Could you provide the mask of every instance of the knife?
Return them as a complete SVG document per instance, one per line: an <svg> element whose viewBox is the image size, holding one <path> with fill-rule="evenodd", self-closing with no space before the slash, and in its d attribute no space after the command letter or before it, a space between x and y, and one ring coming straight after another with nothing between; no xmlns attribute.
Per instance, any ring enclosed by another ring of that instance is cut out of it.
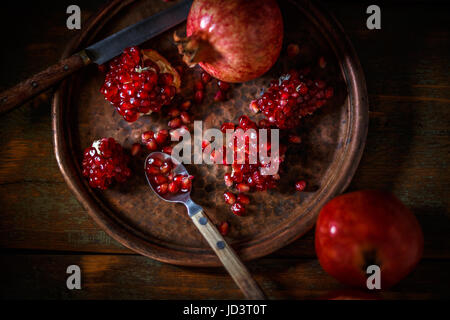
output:
<svg viewBox="0 0 450 320"><path fill-rule="evenodd" d="M0 113L5 112L23 103L52 86L83 67L93 63L102 64L119 55L125 48L138 45L164 32L186 20L193 0L186 0L177 4L170 8L143 20L120 31L51 66L45 70L5 91L0 94Z"/></svg>

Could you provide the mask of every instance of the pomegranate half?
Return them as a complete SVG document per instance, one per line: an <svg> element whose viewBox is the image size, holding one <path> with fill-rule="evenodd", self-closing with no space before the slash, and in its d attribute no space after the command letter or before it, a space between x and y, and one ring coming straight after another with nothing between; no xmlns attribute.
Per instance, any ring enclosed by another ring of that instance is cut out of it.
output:
<svg viewBox="0 0 450 320"><path fill-rule="evenodd" d="M174 39L177 44L179 51L187 65L192 67L198 64L213 77L226 82L244 82L259 77L271 68L276 61L281 51L283 36L283 22L280 10L275 0L263 0L257 1L239 0L215 1L207 0L194 0L187 20L186 39L174 34Z"/></svg>

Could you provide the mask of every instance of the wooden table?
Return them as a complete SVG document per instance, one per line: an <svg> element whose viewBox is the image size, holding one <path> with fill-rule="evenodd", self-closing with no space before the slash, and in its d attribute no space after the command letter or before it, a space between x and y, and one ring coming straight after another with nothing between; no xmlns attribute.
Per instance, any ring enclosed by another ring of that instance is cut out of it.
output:
<svg viewBox="0 0 450 320"><path fill-rule="evenodd" d="M391 290L382 294L382 298L395 299L448 298L450 257L449 190L449 171L450 35L448 14L450 6L426 1L410 4L401 1L382 4L382 30L369 31L365 25L367 4L327 1L329 6L342 24L355 46L366 74L370 103L370 127L364 156L349 190L373 188L390 190L403 200L419 218L425 234L425 256L415 271ZM223 269L190 268L167 265L139 256L110 238L92 220L73 197L62 178L55 160L51 141L50 104L51 92L2 116L0 120L0 233L1 258L0 269L1 296L5 298L132 299L241 299L242 295ZM0 11L2 49L0 89L4 89L58 60L67 41L78 33L65 28L66 10L71 1L38 1L25 7L23 3L10 3ZM292 244L267 257L247 264L270 298L281 299L316 298L343 287L321 269L315 256L313 242L313 230ZM67 290L66 285L66 267L73 263L82 268L82 290ZM79 0L77 4L82 8L83 21L97 10L104 0Z"/></svg>

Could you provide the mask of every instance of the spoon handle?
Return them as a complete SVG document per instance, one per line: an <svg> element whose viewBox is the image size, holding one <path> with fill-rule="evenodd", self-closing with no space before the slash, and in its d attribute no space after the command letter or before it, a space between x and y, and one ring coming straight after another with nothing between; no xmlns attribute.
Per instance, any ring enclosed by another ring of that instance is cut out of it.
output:
<svg viewBox="0 0 450 320"><path fill-rule="evenodd" d="M203 210L201 210L191 217L194 223L208 243L217 255L222 263L242 292L243 292L247 299L256 300L262 300L267 298L257 283L252 277L248 270L239 258L235 252L226 242L212 222L208 219Z"/></svg>

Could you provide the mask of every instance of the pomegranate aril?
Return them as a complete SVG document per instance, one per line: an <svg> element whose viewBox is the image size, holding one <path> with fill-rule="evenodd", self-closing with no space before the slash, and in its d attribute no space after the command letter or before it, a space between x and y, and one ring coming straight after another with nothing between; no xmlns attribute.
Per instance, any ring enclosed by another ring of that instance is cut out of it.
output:
<svg viewBox="0 0 450 320"><path fill-rule="evenodd" d="M164 183L167 183L168 180L167 177L161 174L160 174L153 176L153 181L156 185L160 185Z"/></svg>
<svg viewBox="0 0 450 320"><path fill-rule="evenodd" d="M247 196L243 194L239 194L237 198L237 201L245 205L248 205L250 202L250 198Z"/></svg>
<svg viewBox="0 0 450 320"><path fill-rule="evenodd" d="M147 143L151 138L154 138L154 135L153 131L149 130L150 131L144 131L146 132L142 133L141 138L143 143Z"/></svg>
<svg viewBox="0 0 450 320"><path fill-rule="evenodd" d="M171 128L178 128L182 125L182 121L181 118L178 117L173 119L168 122L168 126Z"/></svg>
<svg viewBox="0 0 450 320"><path fill-rule="evenodd" d="M168 186L170 186L166 183L164 183L162 184L157 186L156 189L157 193L161 195L163 195L167 193L168 191Z"/></svg>
<svg viewBox="0 0 450 320"><path fill-rule="evenodd" d="M256 113L260 112L259 106L258 105L256 101L257 100L252 100L249 106L250 110L254 113Z"/></svg>
<svg viewBox="0 0 450 320"><path fill-rule="evenodd" d="M289 134L288 139L290 143L299 144L301 143L301 137L296 135L290 135Z"/></svg>
<svg viewBox="0 0 450 320"><path fill-rule="evenodd" d="M180 106L181 109L185 111L188 111L190 108L192 104L191 101L187 100L188 101L184 101Z"/></svg>
<svg viewBox="0 0 450 320"><path fill-rule="evenodd" d="M231 206L231 210L235 215L240 216L244 215L245 213L245 207L241 203L237 202Z"/></svg>
<svg viewBox="0 0 450 320"><path fill-rule="evenodd" d="M229 122L224 122L226 123L223 123L221 127L221 131L224 133L226 133L227 130L232 130L234 131L235 129L235 125L233 123Z"/></svg>
<svg viewBox="0 0 450 320"><path fill-rule="evenodd" d="M168 189L169 193L175 194L179 192L180 190L180 185L173 181L170 184L169 182Z"/></svg>
<svg viewBox="0 0 450 320"><path fill-rule="evenodd" d="M218 229L222 236L226 236L228 234L229 230L229 223L227 222L222 222L218 227Z"/></svg>
<svg viewBox="0 0 450 320"><path fill-rule="evenodd" d="M201 104L203 102L204 98L204 91L196 91L194 97L194 99L197 104Z"/></svg>
<svg viewBox="0 0 450 320"><path fill-rule="evenodd" d="M147 166L146 171L149 175L155 175L160 174L160 168L155 166Z"/></svg>
<svg viewBox="0 0 450 320"><path fill-rule="evenodd" d="M183 177L181 181L181 191L183 192L187 192L191 190L192 184L192 180L187 177Z"/></svg>
<svg viewBox="0 0 450 320"><path fill-rule="evenodd" d="M146 146L149 151L156 151L158 149L158 145L155 139L153 138L151 138L146 142Z"/></svg>
<svg viewBox="0 0 450 320"><path fill-rule="evenodd" d="M320 68L324 69L326 67L327 63L327 62L323 56L322 55L319 59L318 65L319 63Z"/></svg>
<svg viewBox="0 0 450 320"><path fill-rule="evenodd" d="M154 136L155 140L159 145L164 145L162 144L166 143L167 139L169 135L169 134L168 130L164 129L160 129Z"/></svg>
<svg viewBox="0 0 450 320"><path fill-rule="evenodd" d="M295 183L295 187L297 191L304 191L306 187L306 182L303 180L301 180Z"/></svg>
<svg viewBox="0 0 450 320"><path fill-rule="evenodd" d="M172 168L172 166L171 162L165 161L160 168L160 172L163 174L165 174L169 173Z"/></svg>
<svg viewBox="0 0 450 320"><path fill-rule="evenodd" d="M188 112L183 111L180 116L181 121L185 124L188 124L192 122L191 116L187 113Z"/></svg>
<svg viewBox="0 0 450 320"><path fill-rule="evenodd" d="M179 109L175 107L171 107L168 111L167 113L169 117L174 118L174 117L178 117L180 114L181 113Z"/></svg>
<svg viewBox="0 0 450 320"><path fill-rule="evenodd" d="M235 187L239 190L238 191L243 193L244 192L248 192L250 189L249 185L244 183L240 183Z"/></svg>
<svg viewBox="0 0 450 320"><path fill-rule="evenodd" d="M225 184L228 187L232 187L233 185L233 180L231 179L231 175L230 173L226 173L224 176Z"/></svg>
<svg viewBox="0 0 450 320"><path fill-rule="evenodd" d="M210 81L212 77L207 73L206 72L202 72L201 75L201 79L204 84L206 84Z"/></svg>
<svg viewBox="0 0 450 320"><path fill-rule="evenodd" d="M197 82L196 80L194 87L196 91L203 91L204 89L204 83L202 81L198 80Z"/></svg>
<svg viewBox="0 0 450 320"><path fill-rule="evenodd" d="M300 51L300 50L299 46L296 44L289 44L287 48L287 54L289 58L292 58L298 55Z"/></svg>
<svg viewBox="0 0 450 320"><path fill-rule="evenodd" d="M139 143L134 143L131 148L131 154L132 156L136 156L140 155L140 154L142 150L142 145Z"/></svg>
<svg viewBox="0 0 450 320"><path fill-rule="evenodd" d="M172 146L164 146L162 150L162 152L170 155L172 154L173 148Z"/></svg>
<svg viewBox="0 0 450 320"><path fill-rule="evenodd" d="M224 92L225 91L218 90L215 95L214 97L214 101L218 102L220 101L224 101L226 100L226 96Z"/></svg>
<svg viewBox="0 0 450 320"><path fill-rule="evenodd" d="M226 203L230 205L234 204L236 201L236 197L233 193L229 192L225 192L224 194L224 198L225 202Z"/></svg>
<svg viewBox="0 0 450 320"><path fill-rule="evenodd" d="M219 87L220 91L226 92L227 91L230 89L230 84L226 82L219 80L217 82L217 86Z"/></svg>

